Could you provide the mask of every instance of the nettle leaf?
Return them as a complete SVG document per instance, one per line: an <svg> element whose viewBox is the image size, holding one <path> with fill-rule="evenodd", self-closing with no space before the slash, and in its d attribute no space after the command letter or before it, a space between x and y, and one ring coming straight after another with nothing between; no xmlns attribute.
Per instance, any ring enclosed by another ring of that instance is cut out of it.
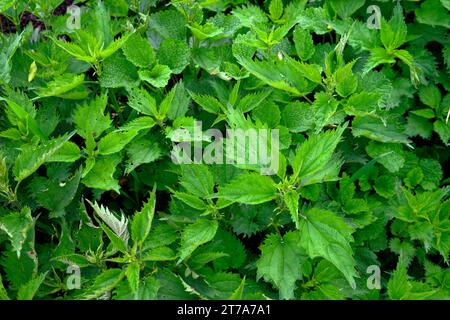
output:
<svg viewBox="0 0 450 320"><path fill-rule="evenodd" d="M131 228L131 236L134 242L141 246L148 236L150 232L151 227L155 209L156 200L156 196L154 192L151 192L149 200L145 203L140 212L136 213L132 221Z"/></svg>
<svg viewBox="0 0 450 320"><path fill-rule="evenodd" d="M29 186L34 198L35 198L40 205L51 211L50 213L50 217L56 217L64 215L65 211L64 209L72 202L78 189L82 171L80 168L71 176L66 176L59 178L47 179L40 176L33 178Z"/></svg>
<svg viewBox="0 0 450 320"><path fill-rule="evenodd" d="M100 78L100 85L105 88L117 88L124 87L129 88L135 86L139 82L139 78L138 74L137 69L134 64L130 62L122 55L118 52L105 60L102 66L102 72Z"/></svg>
<svg viewBox="0 0 450 320"><path fill-rule="evenodd" d="M135 110L145 115L154 116L158 114L156 103L156 100L151 96L149 92L141 88L131 88L129 91L129 96L128 105Z"/></svg>
<svg viewBox="0 0 450 320"><path fill-rule="evenodd" d="M353 128L352 132L355 137L364 136L370 139L381 142L388 143L402 143L406 144L411 142L408 137L403 126L389 119L387 121L374 117L369 116L361 117L358 116L353 120L352 125Z"/></svg>
<svg viewBox="0 0 450 320"><path fill-rule="evenodd" d="M446 28L450 28L450 24L449 19L450 19L450 15L445 9L443 6L442 1L436 0L426 0L421 4L420 8L415 11L418 22L425 24L428 24L434 26L442 26ZM448 12L448 3L447 5L447 10Z"/></svg>
<svg viewBox="0 0 450 320"><path fill-rule="evenodd" d="M329 166L329 163L337 146L346 127L346 125L339 129L312 136L300 146L297 152L292 165L294 171L293 174L293 178L299 181L306 180L310 177Z"/></svg>
<svg viewBox="0 0 450 320"><path fill-rule="evenodd" d="M202 198L212 194L214 187L214 182L212 174L209 169L206 165L199 165L193 164L191 165L182 165L181 170L180 185L184 187L188 192L192 194Z"/></svg>
<svg viewBox="0 0 450 320"><path fill-rule="evenodd" d="M422 300L433 295L436 291L427 285L423 284L419 282L409 281L406 266L402 263L398 263L397 267L390 279L387 286L389 298L393 300Z"/></svg>
<svg viewBox="0 0 450 320"><path fill-rule="evenodd" d="M219 188L219 192L215 195L220 199L225 199L230 201L243 203L246 204L260 204L274 199L277 195L277 189L272 179L267 176L262 176L256 173L246 173L240 175L228 184Z"/></svg>
<svg viewBox="0 0 450 320"><path fill-rule="evenodd" d="M0 276L0 300L10 300L10 299L6 290L4 286L3 281L1 275Z"/></svg>
<svg viewBox="0 0 450 320"><path fill-rule="evenodd" d="M127 244L129 238L128 225L128 220L122 213L120 220L105 206L101 205L99 206L96 201L93 203L86 199L86 201L93 207L94 211L109 228L113 231L115 235L121 239Z"/></svg>
<svg viewBox="0 0 450 320"><path fill-rule="evenodd" d="M310 59L314 53L315 49L312 37L309 31L303 29L298 26L295 27L293 34L293 38L297 54L302 61L305 61Z"/></svg>
<svg viewBox="0 0 450 320"><path fill-rule="evenodd" d="M189 63L190 56L190 52L189 48L185 42L175 39L165 39L161 44L158 49L157 54L157 58L159 63L167 66L171 69L172 73L177 74L181 73L184 69Z"/></svg>
<svg viewBox="0 0 450 320"><path fill-rule="evenodd" d="M181 237L181 245L179 251L179 257L178 264L187 258L200 246L212 240L217 232L218 227L218 223L214 220L198 219L197 221L187 226L183 231Z"/></svg>
<svg viewBox="0 0 450 320"><path fill-rule="evenodd" d="M104 114L107 102L107 95L101 95L91 100L89 104L85 104L76 108L73 114L73 120L77 129L77 133L85 139L89 136L97 137L101 135L101 133L110 127L111 123L109 116Z"/></svg>
<svg viewBox="0 0 450 320"><path fill-rule="evenodd" d="M261 252L261 256L256 263L257 265L257 278L264 278L264 280L273 283L279 290L279 295L280 299L294 299L295 282L301 279L302 275L301 270L301 264L306 258L299 244L300 243L299 234L296 232L289 232L282 237L276 234L269 234L260 248Z"/></svg>
<svg viewBox="0 0 450 320"><path fill-rule="evenodd" d="M390 52L393 50L398 48L402 45L407 41L407 29L406 24L404 20L402 7L399 5L394 8L393 15L389 22L388 22L382 17L381 21L380 36L381 41L386 49Z"/></svg>
<svg viewBox="0 0 450 320"><path fill-rule="evenodd" d="M289 210L293 222L294 222L297 229L300 227L299 208L299 202L300 194L295 190L289 190L288 192L284 194L284 201Z"/></svg>
<svg viewBox="0 0 450 320"><path fill-rule="evenodd" d="M335 74L336 86L336 92L342 97L346 97L350 95L356 91L358 83L357 77L352 73L352 68L356 61L348 64L343 67L338 69Z"/></svg>
<svg viewBox="0 0 450 320"><path fill-rule="evenodd" d="M290 131L295 133L307 131L307 130L311 129L314 124L314 114L312 109L310 105L306 103L298 102L292 102L284 107L281 113L281 124L286 126Z"/></svg>
<svg viewBox="0 0 450 320"><path fill-rule="evenodd" d="M356 289L356 283L354 278L358 277L355 269L356 263L353 256L353 252L350 244L353 240L352 234L353 230L343 219L331 211L314 208L305 213L306 218L300 222L300 244L306 251L311 258L321 257L332 263L336 268L340 270L347 280L352 288Z"/></svg>
<svg viewBox="0 0 450 320"><path fill-rule="evenodd" d="M172 38L181 40L185 39L186 35L186 23L187 25L186 17L182 13L175 9L169 9L156 12L150 15L149 24L149 29L151 32L151 39L154 33L163 39ZM154 41L159 40L155 37Z"/></svg>
<svg viewBox="0 0 450 320"><path fill-rule="evenodd" d="M173 90L173 98L169 107L166 115L168 119L175 120L179 118L184 116L188 110L190 101L190 99L186 91L183 81L179 81L171 90L171 94ZM159 107L162 108L162 106Z"/></svg>
<svg viewBox="0 0 450 320"><path fill-rule="evenodd" d="M50 82L48 82L46 87L40 88L36 91L37 94L40 98L56 96L56 97L80 99L86 98L89 92L82 88L76 92L71 91L83 84L85 76L83 74L77 75L68 73L61 76Z"/></svg>
<svg viewBox="0 0 450 320"><path fill-rule="evenodd" d="M73 133L62 136L42 143L36 146L34 145L25 145L22 147L22 151L16 159L15 164L13 170L16 181L21 181L31 175L64 145L74 134L74 131Z"/></svg>
<svg viewBox="0 0 450 320"><path fill-rule="evenodd" d="M194 101L206 111L210 113L217 114L222 110L224 109L224 107L220 101L216 98L212 96L208 95L194 94L196 93L189 92L190 95Z"/></svg>
<svg viewBox="0 0 450 320"><path fill-rule="evenodd" d="M144 68L150 66L154 62L155 58L153 48L150 44L148 40L141 36L135 33L129 37L123 46L122 49L126 58L134 64L135 66Z"/></svg>
<svg viewBox="0 0 450 320"><path fill-rule="evenodd" d="M114 289L125 276L125 271L119 269L114 268L106 270L96 277L93 285L89 287L86 291L82 293L80 298L85 299L95 299L100 297L111 290Z"/></svg>
<svg viewBox="0 0 450 320"><path fill-rule="evenodd" d="M432 85L422 86L419 90L419 97L422 103L435 109L438 109L440 105L442 97L441 94L440 90L436 86L431 84Z"/></svg>
<svg viewBox="0 0 450 320"><path fill-rule="evenodd" d="M396 172L403 167L405 161L404 157L404 153L402 149L402 145L398 144L384 144L370 141L366 149L368 155L375 159L387 169L391 172Z"/></svg>
<svg viewBox="0 0 450 320"><path fill-rule="evenodd" d="M138 299L331 299L342 300L405 299L449 299L450 197L447 149L450 145L450 48L448 35L450 0L388 1L340 0L194 1L126 0L74 1L81 9L71 5L64 17L60 12L62 0L0 1L2 28L0 35L0 291L0 299L78 299L125 300ZM255 134L264 140L268 131L271 143L254 145ZM45 23L45 31L36 23L25 26L31 16ZM373 266L382 266L381 282ZM89 199L92 208L85 208L84 199Z"/></svg>
<svg viewBox="0 0 450 320"><path fill-rule="evenodd" d="M138 135L138 130L122 131L120 129L109 133L98 141L98 153L101 155L108 155L113 154L119 152Z"/></svg>
<svg viewBox="0 0 450 320"><path fill-rule="evenodd" d="M282 16L283 12L283 4L282 0L272 0L270 1L269 10L270 16L272 20L277 20Z"/></svg>
<svg viewBox="0 0 450 320"><path fill-rule="evenodd" d="M12 64L11 62L12 58L19 46L23 38L25 31L20 34L16 33L6 36L2 33L0 40L1 51L0 56L0 81L2 82L9 83L11 79ZM8 3L4 6L6 7L9 6ZM5 12L2 9L1 12Z"/></svg>
<svg viewBox="0 0 450 320"><path fill-rule="evenodd" d="M129 264L128 265L125 271L125 275L127 279L132 292L132 293L136 294L137 293L139 289L140 271L140 266L138 262L133 262Z"/></svg>
<svg viewBox="0 0 450 320"><path fill-rule="evenodd" d="M220 228L217 232L215 237L212 242L206 244L201 248L198 249L198 253L195 258L198 263L200 259L198 257L202 251L207 252L212 252L214 257L214 252L219 254L213 259L213 263L215 270L226 270L230 268L238 269L245 262L246 258L246 252L244 247L240 240L236 236L230 232L226 231ZM204 262L202 266L205 264Z"/></svg>
<svg viewBox="0 0 450 320"><path fill-rule="evenodd" d="M155 248L145 252L141 258L144 261L170 261L174 260L178 257L177 256L176 252L172 249L168 247L164 246L160 246L160 247Z"/></svg>
<svg viewBox="0 0 450 320"><path fill-rule="evenodd" d="M17 300L32 300L38 291L39 288L42 284L46 276L46 273L43 273L38 276L37 277L32 279L28 282L20 287L18 292L17 295Z"/></svg>
<svg viewBox="0 0 450 320"><path fill-rule="evenodd" d="M172 71L168 66L160 64L157 64L150 70L147 69L138 71L139 77L142 80L147 82L153 86L157 88L162 88L166 87L170 79L172 72Z"/></svg>
<svg viewBox="0 0 450 320"><path fill-rule="evenodd" d="M340 0L331 0L330 2L331 6L336 13L344 20L348 19L351 15L364 5L365 1L366 0L356 0L352 1Z"/></svg>
<svg viewBox="0 0 450 320"><path fill-rule="evenodd" d="M108 156L96 159L93 166L86 175L82 178L82 183L88 187L103 190L113 190L119 193L120 189L118 182L113 176L118 166L121 161L121 156L117 154L113 154Z"/></svg>
<svg viewBox="0 0 450 320"><path fill-rule="evenodd" d="M27 237L29 229L34 227L34 221L32 217L30 208L26 207L19 212L12 212L7 215L0 217L0 230L3 230L8 236L10 238L11 244L18 257L20 257L23 245Z"/></svg>
<svg viewBox="0 0 450 320"><path fill-rule="evenodd" d="M156 136L144 135L136 138L127 145L125 149L128 156L126 164L125 173L128 174L134 170L138 167L143 164L150 163L159 159L164 155L165 151L158 142L158 137Z"/></svg>

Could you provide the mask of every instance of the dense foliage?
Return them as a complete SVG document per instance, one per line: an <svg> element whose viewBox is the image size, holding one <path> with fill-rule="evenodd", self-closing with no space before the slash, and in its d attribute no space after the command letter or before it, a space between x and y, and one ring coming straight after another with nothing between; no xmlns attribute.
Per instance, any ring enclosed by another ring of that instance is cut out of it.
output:
<svg viewBox="0 0 450 320"><path fill-rule="evenodd" d="M450 0L401 1L381 0L271 0L263 1L225 0L134 0L74 1L50 0L0 0L0 8L0 258L0 299L449 299L450 199L449 176L450 110ZM181 140L205 151L213 139L205 133L212 128L222 131L227 144L226 129L279 131L279 145L269 144L278 162L271 175L260 163L176 163L170 153Z"/></svg>

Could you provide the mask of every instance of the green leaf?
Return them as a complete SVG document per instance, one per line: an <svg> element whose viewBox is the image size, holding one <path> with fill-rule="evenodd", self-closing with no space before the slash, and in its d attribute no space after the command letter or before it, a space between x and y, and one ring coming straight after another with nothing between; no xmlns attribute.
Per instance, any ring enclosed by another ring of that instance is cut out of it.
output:
<svg viewBox="0 0 450 320"><path fill-rule="evenodd" d="M239 286L228 299L229 300L242 300L243 295L245 286L246 277L244 276L240 285Z"/></svg>
<svg viewBox="0 0 450 320"><path fill-rule="evenodd" d="M29 207L25 207L19 212L12 212L7 215L0 217L0 230L3 230L8 236L11 242L12 247L17 254L18 257L20 257L23 245L27 237L29 230L34 227L34 221L31 215L31 211Z"/></svg>
<svg viewBox="0 0 450 320"><path fill-rule="evenodd" d="M35 198L39 204L50 211L49 215L51 218L63 216L65 213L65 209L73 200L77 192L82 172L80 167L74 174L69 174L59 177L52 177L48 179L40 176L34 177L29 186L33 194L33 198Z"/></svg>
<svg viewBox="0 0 450 320"><path fill-rule="evenodd" d="M331 211L314 208L305 213L306 218L300 222L300 244L306 251L311 258L320 257L324 258L330 262L338 269L342 272L352 288L356 289L356 283L354 279L357 275L355 268L356 263L353 257L353 252L350 244L353 240L352 234L353 229L345 223L343 219Z"/></svg>
<svg viewBox="0 0 450 320"><path fill-rule="evenodd" d="M411 142L408 137L404 130L403 126L391 120L384 121L381 119L369 116L362 117L358 116L352 121L352 125L353 129L352 132L355 137L364 136L370 139L381 142L388 143L402 143L406 144Z"/></svg>
<svg viewBox="0 0 450 320"><path fill-rule="evenodd" d="M128 88L136 86L139 81L139 77L138 75L137 68L122 55L117 53L103 61L102 70L99 81L101 86L105 88L117 88L124 87Z"/></svg>
<svg viewBox="0 0 450 320"><path fill-rule="evenodd" d="M39 288L42 284L46 276L46 273L41 273L41 274L20 287L18 292L17 295L17 300L32 300L38 291Z"/></svg>
<svg viewBox="0 0 450 320"><path fill-rule="evenodd" d="M128 156L126 163L125 173L128 174L130 173L138 167L143 164L150 163L157 160L162 157L164 153L163 149L158 142L158 137L154 136L146 135L142 135L144 136L139 136L128 144L126 147L126 152Z"/></svg>
<svg viewBox="0 0 450 320"><path fill-rule="evenodd" d="M330 2L331 6L336 13L344 20L346 20L354 13L365 4L365 0L354 0L350 1L344 0L331 0Z"/></svg>
<svg viewBox="0 0 450 320"><path fill-rule="evenodd" d="M70 141L67 141L52 155L47 159L47 162L74 162L80 158L81 156L81 152L79 147L74 143Z"/></svg>
<svg viewBox="0 0 450 320"><path fill-rule="evenodd" d="M192 224L188 225L183 231L181 237L181 245L179 251L179 257L178 264L190 256L195 249L201 245L211 241L214 237L218 228L218 223L214 220L199 219Z"/></svg>
<svg viewBox="0 0 450 320"><path fill-rule="evenodd" d="M299 245L299 235L295 232L288 232L283 238L276 234L269 234L260 248L261 252L261 257L256 261L257 269L257 279L261 278L274 284L279 290L279 295L280 299L294 299L295 282L301 279L301 264L305 259L304 254Z"/></svg>
<svg viewBox="0 0 450 320"><path fill-rule="evenodd" d="M212 174L209 169L207 165L201 165L193 164L191 165L185 165L181 166L181 170L180 185L184 187L188 192L201 198L205 197L213 193L214 183Z"/></svg>
<svg viewBox="0 0 450 320"><path fill-rule="evenodd" d="M37 95L41 98L55 96L64 98L66 93L80 86L84 81L84 74L78 75L67 73L47 83L46 87L40 88L36 91ZM88 93L85 89L80 95L75 98L81 99L86 98Z"/></svg>
<svg viewBox="0 0 450 320"><path fill-rule="evenodd" d="M343 67L338 69L335 74L336 86L336 92L342 97L346 97L350 95L356 91L358 83L357 78L352 71L353 66L356 61L348 64Z"/></svg>
<svg viewBox="0 0 450 320"><path fill-rule="evenodd" d="M210 113L217 114L223 109L224 109L223 105L218 101L218 99L212 96L208 95L194 94L196 93L189 92L190 95L195 102L199 105L206 111Z"/></svg>
<svg viewBox="0 0 450 320"><path fill-rule="evenodd" d="M118 129L118 131L136 131L138 132L143 131L147 131L156 125L155 121L152 117L148 116L144 116L142 117L135 118L135 119L125 123L123 126ZM131 141L135 141L134 139Z"/></svg>
<svg viewBox="0 0 450 320"><path fill-rule="evenodd" d="M13 170L16 181L21 181L23 180L32 174L52 156L74 135L74 132L42 143L36 146L32 145L23 145L22 151L16 159L15 164Z"/></svg>
<svg viewBox="0 0 450 320"><path fill-rule="evenodd" d="M437 120L439 121L434 122L433 127L435 132L437 132L441 140L444 144L448 144L450 139L450 126L447 122L446 124L444 121Z"/></svg>
<svg viewBox="0 0 450 320"><path fill-rule="evenodd" d="M151 116L156 116L158 113L156 105L156 101L149 93L149 92L141 88L131 88L129 91L128 105L135 110L143 114Z"/></svg>
<svg viewBox="0 0 450 320"><path fill-rule="evenodd" d="M341 127L336 130L330 131L316 135L310 136L308 140L303 143L297 151L296 155L293 162L293 178L300 181L312 176L322 170L324 170L332 158L334 151L341 139L341 137L347 125Z"/></svg>
<svg viewBox="0 0 450 320"><path fill-rule="evenodd" d="M280 72L273 72L279 69L276 65L267 61L254 61L246 57L235 54L235 56L239 63L240 64L253 75L264 82L273 87L287 92L297 96L301 96L302 94L299 90L286 81L286 77Z"/></svg>
<svg viewBox="0 0 450 320"><path fill-rule="evenodd" d="M159 63L167 66L171 69L172 73L177 74L181 73L184 69L189 63L190 57L190 52L189 48L185 42L175 39L170 38L163 41L158 49L157 54L157 58Z"/></svg>
<svg viewBox="0 0 450 320"><path fill-rule="evenodd" d="M120 269L113 268L107 270L103 272L95 278L94 284L90 287L83 293L81 295L81 299L93 299L97 298L101 296L107 292L115 288L118 284L125 276L125 272Z"/></svg>
<svg viewBox="0 0 450 320"><path fill-rule="evenodd" d="M269 177L260 175L256 173L246 173L240 175L228 184L219 188L219 191L216 197L236 202L247 204L260 204L274 199L277 194L277 189L273 180Z"/></svg>
<svg viewBox="0 0 450 320"><path fill-rule="evenodd" d="M140 266L138 262L133 262L129 264L128 264L126 269L125 271L125 275L128 281L130 287L133 294L137 293L139 289L140 273Z"/></svg>
<svg viewBox="0 0 450 320"><path fill-rule="evenodd" d="M314 115L312 109L309 104L300 102L292 102L285 106L282 111L281 116L281 124L286 126L290 131L295 133L307 131L307 130L311 129L314 123Z"/></svg>
<svg viewBox="0 0 450 320"><path fill-rule="evenodd" d="M198 210L206 210L207 206L203 200L198 197L194 195L182 192L174 191L172 191L172 195L189 206Z"/></svg>
<svg viewBox="0 0 450 320"><path fill-rule="evenodd" d="M427 24L433 26L442 26L446 28L450 28L450 14L445 9L439 0L425 0L421 5L419 9L415 10L416 19L420 23Z"/></svg>
<svg viewBox="0 0 450 320"><path fill-rule="evenodd" d="M154 192L151 192L149 200L145 203L140 212L136 213L132 221L131 228L131 236L134 242L141 246L147 238L150 232L152 224L155 209L156 201L156 196Z"/></svg>
<svg viewBox="0 0 450 320"><path fill-rule="evenodd" d="M390 279L387 286L388 290L388 295L390 299L395 300L422 300L427 298L433 295L436 292L428 286L418 282L409 281L408 278L406 266L402 263L398 263L397 267Z"/></svg>
<svg viewBox="0 0 450 320"><path fill-rule="evenodd" d="M10 299L5 288L3 284L3 281L1 275L0 276L0 300L10 300Z"/></svg>
<svg viewBox="0 0 450 320"><path fill-rule="evenodd" d="M177 257L175 251L168 247L164 246L161 246L144 253L141 258L142 261L171 261L176 259Z"/></svg>
<svg viewBox="0 0 450 320"><path fill-rule="evenodd" d="M0 39L0 45L1 49L0 58L0 82L10 83L11 79L12 63L12 58L16 51L19 47L24 35L25 31L21 33L14 33L9 36L3 36ZM6 3L6 4L0 2L0 6L3 7L3 6L8 7L13 4ZM5 11L1 10L2 14Z"/></svg>
<svg viewBox="0 0 450 320"><path fill-rule="evenodd" d="M378 194L388 199L394 196L395 194L396 181L395 177L387 175L382 175L384 176L381 176L376 179L374 187L377 193Z"/></svg>
<svg viewBox="0 0 450 320"><path fill-rule="evenodd" d="M282 0L271 0L270 3L269 8L269 12L272 20L277 20L282 16L283 12L283 4Z"/></svg>
<svg viewBox="0 0 450 320"><path fill-rule="evenodd" d="M390 52L395 49L399 48L402 45L407 41L407 27L404 21L403 12L402 6L398 5L394 8L392 17L388 23L383 17L381 20L380 39L386 49Z"/></svg>
<svg viewBox="0 0 450 320"><path fill-rule="evenodd" d="M149 83L153 86L157 88L162 88L166 87L170 79L172 72L172 71L168 66L160 64L156 64L151 70L144 69L146 70L140 70L138 71L139 77L140 79Z"/></svg>
<svg viewBox="0 0 450 320"><path fill-rule="evenodd" d="M60 40L50 36L50 39L59 47L72 56L78 59L79 60L84 61L90 63L94 63L97 59L89 53L88 53L76 43Z"/></svg>
<svg viewBox="0 0 450 320"><path fill-rule="evenodd" d="M92 168L82 180L82 183L88 187L103 190L113 190L119 193L120 189L118 182L113 176L121 160L121 156L117 154L112 155L96 159L94 166Z"/></svg>
<svg viewBox="0 0 450 320"><path fill-rule="evenodd" d="M204 260L200 267L207 263L204 261L207 260L208 253L211 253L210 257L213 262L214 268L216 270L227 270L231 268L238 269L242 266L246 259L246 253L245 248L239 239L232 233L219 228L214 239L209 243L198 249L195 256L193 256L191 262L194 260L197 264ZM203 259L201 258L203 254Z"/></svg>
<svg viewBox="0 0 450 320"><path fill-rule="evenodd" d="M98 144L98 153L101 155L108 155L116 153L120 151L130 142L134 139L138 133L138 130L123 131L117 130L109 133L100 140Z"/></svg>
<svg viewBox="0 0 450 320"><path fill-rule="evenodd" d="M429 85L420 87L419 92L419 97L422 103L433 108L437 110L440 106L442 97L440 91L436 85L430 84Z"/></svg>
<svg viewBox="0 0 450 320"><path fill-rule="evenodd" d="M125 43L122 48L123 51L126 58L134 64L135 66L143 68L148 67L154 62L155 58L153 49L148 40L139 35L135 33L135 34L131 35Z"/></svg>
<svg viewBox="0 0 450 320"><path fill-rule="evenodd" d="M299 212L299 197L300 197L299 193L295 190L290 190L285 194L283 199L291 215L292 220L295 224L296 228L298 229L300 225Z"/></svg>
<svg viewBox="0 0 450 320"><path fill-rule="evenodd" d="M376 48L370 49L370 55L365 65L363 75L365 75L370 71L381 64L388 63L388 64L392 64L396 62L395 57L388 53L388 52L385 48L377 47Z"/></svg>
<svg viewBox="0 0 450 320"><path fill-rule="evenodd" d="M172 9L159 11L154 13L150 15L149 20L149 31L156 34L163 39L172 38L182 40L186 38L186 28L187 20L185 16L180 12L174 8Z"/></svg>
<svg viewBox="0 0 450 320"><path fill-rule="evenodd" d="M295 27L293 34L293 38L297 54L302 61L305 61L310 59L313 55L315 51L315 49L312 37L309 31L303 29L298 26Z"/></svg>
<svg viewBox="0 0 450 320"><path fill-rule="evenodd" d="M387 169L391 172L397 172L401 168L402 168L405 162L404 153L402 149L402 145L396 144L384 144L376 142L371 141L366 148L368 155L375 159Z"/></svg>
<svg viewBox="0 0 450 320"><path fill-rule="evenodd" d="M173 120L177 120L176 119L184 116L188 110L189 106L190 99L186 92L183 81L180 81L170 90L175 92L173 94L173 99L168 109L166 114L167 118Z"/></svg>
<svg viewBox="0 0 450 320"><path fill-rule="evenodd" d="M85 104L76 108L72 116L77 130L77 133L85 139L89 136L97 137L101 135L101 133L110 127L111 121L108 115L104 115L105 110L107 102L107 95L101 95L91 100L89 104Z"/></svg>

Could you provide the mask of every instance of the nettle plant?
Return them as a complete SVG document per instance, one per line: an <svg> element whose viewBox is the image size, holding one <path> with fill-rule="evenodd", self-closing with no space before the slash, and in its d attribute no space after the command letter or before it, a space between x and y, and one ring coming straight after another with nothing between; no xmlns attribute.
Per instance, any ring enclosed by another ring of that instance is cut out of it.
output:
<svg viewBox="0 0 450 320"><path fill-rule="evenodd" d="M450 78L449 0L402 1L328 0L207 1L181 0L55 1L3 1L0 5L0 75L0 299L450 299L449 251L450 247L449 148ZM230 161L173 161L172 149L181 142L194 152L229 144L236 138L244 160L251 157L252 132L275 132L277 140L269 140L267 148L274 156L277 164L264 172L267 163ZM243 137L229 137L228 130L241 130ZM216 141L208 132L211 128L223 134ZM375 5L380 14L371 17Z"/></svg>

